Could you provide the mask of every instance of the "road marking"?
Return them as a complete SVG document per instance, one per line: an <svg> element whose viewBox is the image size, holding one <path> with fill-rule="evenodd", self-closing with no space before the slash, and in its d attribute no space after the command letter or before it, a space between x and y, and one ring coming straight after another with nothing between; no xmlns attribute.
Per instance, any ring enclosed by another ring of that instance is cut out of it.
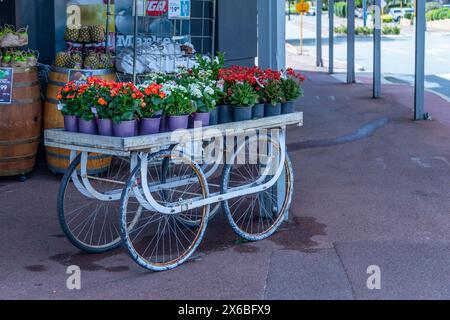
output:
<svg viewBox="0 0 450 320"><path fill-rule="evenodd" d="M408 55L408 56L412 53L408 52L402 50L396 49L385 47L383 47L382 50L388 51L401 54Z"/></svg>
<svg viewBox="0 0 450 320"><path fill-rule="evenodd" d="M450 163L445 157L441 156L434 156L433 158L437 160L439 160L443 162L449 166L450 166Z"/></svg>

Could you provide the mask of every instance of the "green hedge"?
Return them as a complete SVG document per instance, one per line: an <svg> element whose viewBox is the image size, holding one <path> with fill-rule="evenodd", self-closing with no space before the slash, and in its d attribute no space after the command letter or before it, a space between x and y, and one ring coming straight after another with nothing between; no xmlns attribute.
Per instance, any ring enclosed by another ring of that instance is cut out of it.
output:
<svg viewBox="0 0 450 320"><path fill-rule="evenodd" d="M399 35L400 33L400 27L398 26L383 26L382 30L382 34L387 35ZM360 27L355 27L355 34L358 35L369 35L373 34L373 28L369 27L358 26ZM334 32L337 34L347 34L347 28L345 25L341 25L334 28Z"/></svg>
<svg viewBox="0 0 450 320"><path fill-rule="evenodd" d="M450 8L441 8L439 9L435 9L431 10L426 13L426 20L429 21L441 20L450 18Z"/></svg>

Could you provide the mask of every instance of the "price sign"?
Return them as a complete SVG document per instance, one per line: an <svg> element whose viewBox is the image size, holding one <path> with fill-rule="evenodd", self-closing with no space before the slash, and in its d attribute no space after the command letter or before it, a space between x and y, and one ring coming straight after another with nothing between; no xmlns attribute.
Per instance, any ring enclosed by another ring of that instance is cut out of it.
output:
<svg viewBox="0 0 450 320"><path fill-rule="evenodd" d="M310 7L309 3L305 2L300 2L296 4L296 11L299 13L307 13L309 11Z"/></svg>
<svg viewBox="0 0 450 320"><path fill-rule="evenodd" d="M189 19L191 15L191 4L190 0L169 0L169 19Z"/></svg>
<svg viewBox="0 0 450 320"><path fill-rule="evenodd" d="M11 68L0 68L0 104L11 104L12 102L13 77L13 69Z"/></svg>
<svg viewBox="0 0 450 320"><path fill-rule="evenodd" d="M147 0L146 7L146 14L149 16L159 16L163 15L168 12L168 0Z"/></svg>
<svg viewBox="0 0 450 320"><path fill-rule="evenodd" d="M76 85L80 85L88 83L87 82L88 78L93 76L93 71L89 70L80 70L74 69L69 71L68 79L68 83L72 81L76 83Z"/></svg>

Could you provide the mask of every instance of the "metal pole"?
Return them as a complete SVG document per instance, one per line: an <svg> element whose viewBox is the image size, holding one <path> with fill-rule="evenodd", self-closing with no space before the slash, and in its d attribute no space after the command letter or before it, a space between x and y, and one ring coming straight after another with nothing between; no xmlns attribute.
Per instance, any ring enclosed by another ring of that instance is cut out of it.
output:
<svg viewBox="0 0 450 320"><path fill-rule="evenodd" d="M414 120L422 120L426 119L426 115L424 111L424 94L425 60L425 30L426 26L425 13L425 0L416 0L416 30L415 53L415 91Z"/></svg>
<svg viewBox="0 0 450 320"><path fill-rule="evenodd" d="M330 74L334 73L334 0L329 0L329 5L328 9L329 17L329 72Z"/></svg>
<svg viewBox="0 0 450 320"><path fill-rule="evenodd" d="M368 0L362 0L362 4L363 18L363 24L365 28L367 25L367 5L366 1Z"/></svg>
<svg viewBox="0 0 450 320"><path fill-rule="evenodd" d="M303 55L303 13L300 13L300 55Z"/></svg>
<svg viewBox="0 0 450 320"><path fill-rule="evenodd" d="M381 95L381 0L374 0L375 8L374 36L373 40L374 42L373 44L374 48L373 59L373 98L379 98Z"/></svg>
<svg viewBox="0 0 450 320"><path fill-rule="evenodd" d="M317 0L316 6L316 39L317 37L316 44L316 66L321 67L323 67L322 50L322 20L322 0Z"/></svg>
<svg viewBox="0 0 450 320"><path fill-rule="evenodd" d="M110 13L110 8L111 4L110 0L108 0L107 3L106 21L106 47L105 52L108 53L109 53L109 33L110 17L111 11Z"/></svg>
<svg viewBox="0 0 450 320"><path fill-rule="evenodd" d="M354 15L355 9L355 0L347 0L347 83L355 83L355 19Z"/></svg>
<svg viewBox="0 0 450 320"><path fill-rule="evenodd" d="M288 0L288 20L291 21L291 0Z"/></svg>
<svg viewBox="0 0 450 320"><path fill-rule="evenodd" d="M139 22L138 15L138 2L137 0L133 0L134 2L135 17L134 24L134 50L133 69L133 83L135 83L136 85L137 75L136 65L137 57L137 46L138 40L137 42L138 34L138 20Z"/></svg>

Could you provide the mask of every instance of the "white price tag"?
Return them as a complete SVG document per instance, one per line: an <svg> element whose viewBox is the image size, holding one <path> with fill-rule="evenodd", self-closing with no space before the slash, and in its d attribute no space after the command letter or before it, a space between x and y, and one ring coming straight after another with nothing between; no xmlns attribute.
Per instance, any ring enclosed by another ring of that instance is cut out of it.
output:
<svg viewBox="0 0 450 320"><path fill-rule="evenodd" d="M97 111L96 107L92 107L91 110L94 115L97 115Z"/></svg>
<svg viewBox="0 0 450 320"><path fill-rule="evenodd" d="M66 105L61 103L58 103L57 106L58 111L59 111L63 110Z"/></svg>
<svg viewBox="0 0 450 320"><path fill-rule="evenodd" d="M168 13L169 19L189 19L191 15L191 1L189 0L169 0L169 11Z"/></svg>

